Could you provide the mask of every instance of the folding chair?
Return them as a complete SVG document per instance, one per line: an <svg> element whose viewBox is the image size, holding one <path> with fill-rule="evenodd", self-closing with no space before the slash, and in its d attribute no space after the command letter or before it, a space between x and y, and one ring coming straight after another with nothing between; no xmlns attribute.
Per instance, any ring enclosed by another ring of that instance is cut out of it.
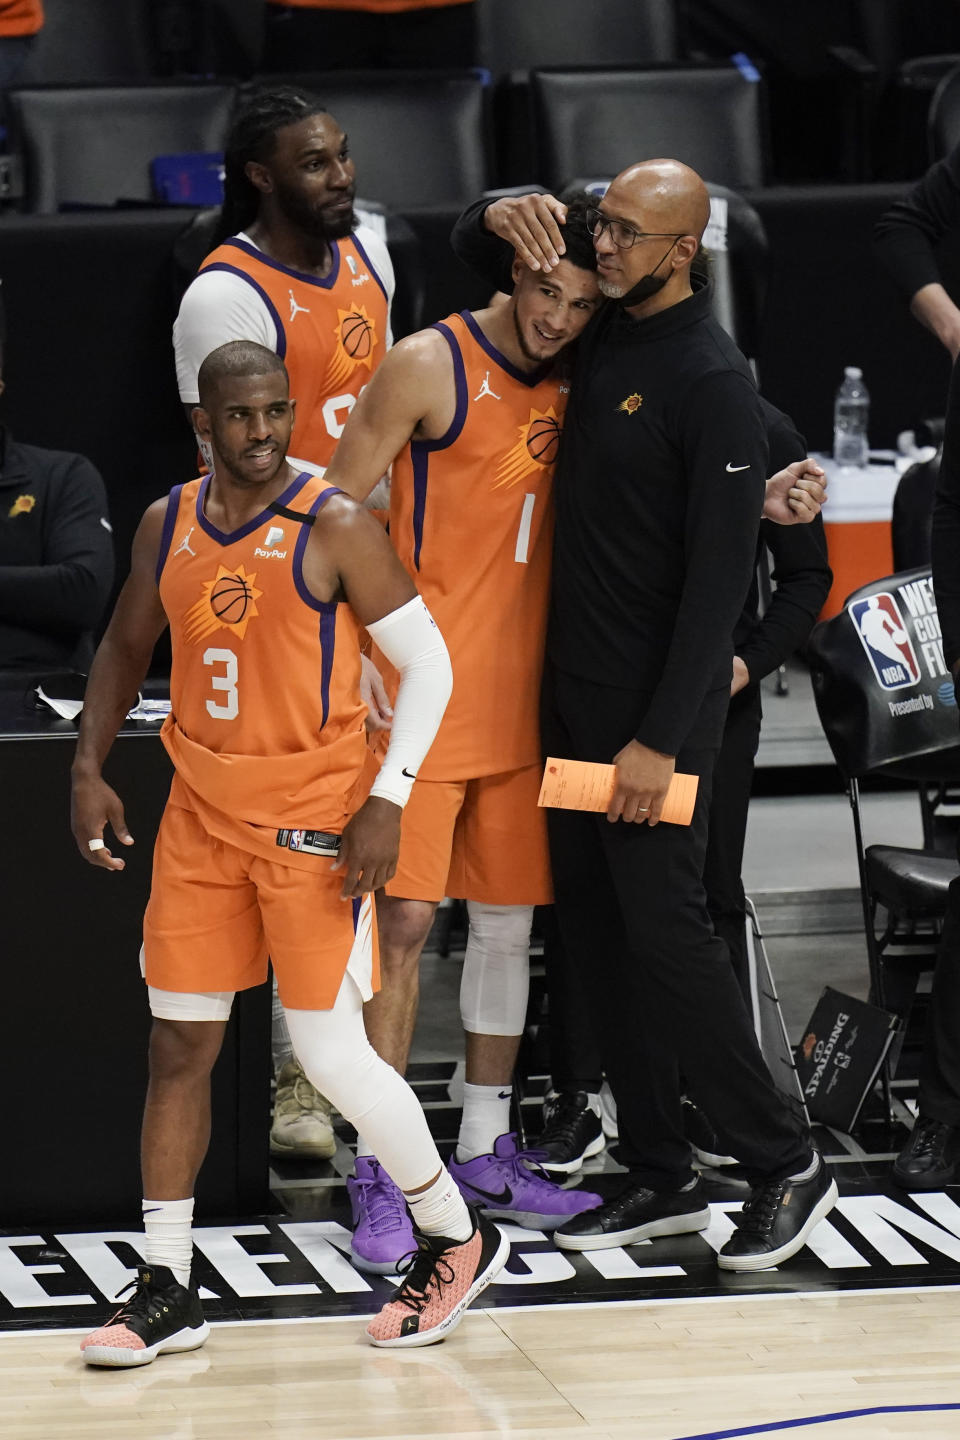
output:
<svg viewBox="0 0 960 1440"><path fill-rule="evenodd" d="M960 744L952 680L944 665L929 567L882 578L853 592L838 615L816 627L808 645L815 698L822 726L846 785L852 813L869 968L871 1001L901 1017L900 1033L880 1074L889 1111L890 1087L920 971L934 967L949 885L958 872L957 861L932 850L884 844L864 845L860 783L867 775L886 775L930 788L960 773Z"/></svg>

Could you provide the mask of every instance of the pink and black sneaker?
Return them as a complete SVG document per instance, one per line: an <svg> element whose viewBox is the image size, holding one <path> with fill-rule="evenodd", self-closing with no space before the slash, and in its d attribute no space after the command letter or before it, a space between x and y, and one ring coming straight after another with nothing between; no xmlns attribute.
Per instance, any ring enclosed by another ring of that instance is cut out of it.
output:
<svg viewBox="0 0 960 1440"><path fill-rule="evenodd" d="M509 1255L509 1242L497 1226L487 1220L474 1216L474 1234L464 1243L444 1237L418 1235L419 1247L418 1254L409 1257L409 1267L403 1282L380 1312L369 1324L366 1333L375 1346L386 1348L409 1348L429 1345L443 1340L457 1327L469 1303L499 1274Z"/></svg>
<svg viewBox="0 0 960 1440"><path fill-rule="evenodd" d="M210 1334L196 1289L179 1284L169 1267L144 1265L137 1268L137 1280L130 1282L135 1291L105 1325L88 1335L80 1344L84 1361L92 1365L127 1368L149 1364L160 1354L191 1350L202 1346Z"/></svg>
<svg viewBox="0 0 960 1440"><path fill-rule="evenodd" d="M537 1162L543 1157L539 1151L519 1151L513 1132L496 1139L493 1153L463 1163L451 1158L448 1168L468 1205L478 1207L486 1217L511 1221L523 1227L551 1231L577 1215L602 1205L602 1196L576 1188L565 1189L548 1178Z"/></svg>

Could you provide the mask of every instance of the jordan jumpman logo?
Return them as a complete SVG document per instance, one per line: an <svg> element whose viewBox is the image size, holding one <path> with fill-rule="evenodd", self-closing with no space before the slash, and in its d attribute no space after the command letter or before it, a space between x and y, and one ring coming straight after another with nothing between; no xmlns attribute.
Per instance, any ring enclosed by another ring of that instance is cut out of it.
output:
<svg viewBox="0 0 960 1440"><path fill-rule="evenodd" d="M191 548L189 541L196 526L192 526L182 539L178 547L174 552L174 557L182 553L187 553L192 556L196 557L196 552Z"/></svg>
<svg viewBox="0 0 960 1440"><path fill-rule="evenodd" d="M497 399L502 398L492 390L489 379L490 371L486 370L484 378L481 386L476 396L472 397L475 401L486 396Z"/></svg>
<svg viewBox="0 0 960 1440"><path fill-rule="evenodd" d="M291 288L288 292L290 303L290 322L294 320L297 313L310 313L309 307L301 307L296 301Z"/></svg>

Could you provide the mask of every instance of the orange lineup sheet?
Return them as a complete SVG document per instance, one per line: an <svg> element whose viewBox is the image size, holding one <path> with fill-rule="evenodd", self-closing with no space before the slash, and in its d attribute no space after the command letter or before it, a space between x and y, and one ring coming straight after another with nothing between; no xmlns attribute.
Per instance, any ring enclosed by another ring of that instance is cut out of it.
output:
<svg viewBox="0 0 960 1440"><path fill-rule="evenodd" d="M602 812L608 808L615 789L616 766L548 757L538 801L539 806ZM670 783L661 815L662 821L689 826L693 816L699 777L691 774L675 773Z"/></svg>

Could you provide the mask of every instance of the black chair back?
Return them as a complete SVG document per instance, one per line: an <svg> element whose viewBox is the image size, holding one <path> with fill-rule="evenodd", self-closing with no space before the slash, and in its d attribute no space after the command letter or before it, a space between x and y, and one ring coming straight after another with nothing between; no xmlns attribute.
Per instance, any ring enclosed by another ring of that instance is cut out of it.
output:
<svg viewBox="0 0 960 1440"><path fill-rule="evenodd" d="M577 175L614 175L638 160L666 155L689 164L707 180L737 188L762 187L766 169L765 113L761 83L732 66L691 67L648 70L537 70L530 78L537 147L537 179L552 188L561 187Z"/></svg>
<svg viewBox="0 0 960 1440"><path fill-rule="evenodd" d="M837 764L846 778L858 779L869 772L896 767L958 748L957 710L952 679L944 665L937 613L929 566L880 579L853 592L839 614L815 627L807 646L819 718Z"/></svg>
<svg viewBox="0 0 960 1440"><path fill-rule="evenodd" d="M945 74L935 89L928 113L928 134L930 157L933 161L943 158L960 144L960 62Z"/></svg>
<svg viewBox="0 0 960 1440"><path fill-rule="evenodd" d="M64 208L114 205L119 201L150 202L153 198L149 163L158 155L222 151L236 92L230 84L151 84L139 86L21 88L8 93L15 146L23 151L25 176L25 210L48 215Z"/></svg>
<svg viewBox="0 0 960 1440"><path fill-rule="evenodd" d="M584 0L476 0L481 62L495 74L555 66L647 64L675 60L678 55L676 6L673 0L591 0L588 25L584 23Z"/></svg>

